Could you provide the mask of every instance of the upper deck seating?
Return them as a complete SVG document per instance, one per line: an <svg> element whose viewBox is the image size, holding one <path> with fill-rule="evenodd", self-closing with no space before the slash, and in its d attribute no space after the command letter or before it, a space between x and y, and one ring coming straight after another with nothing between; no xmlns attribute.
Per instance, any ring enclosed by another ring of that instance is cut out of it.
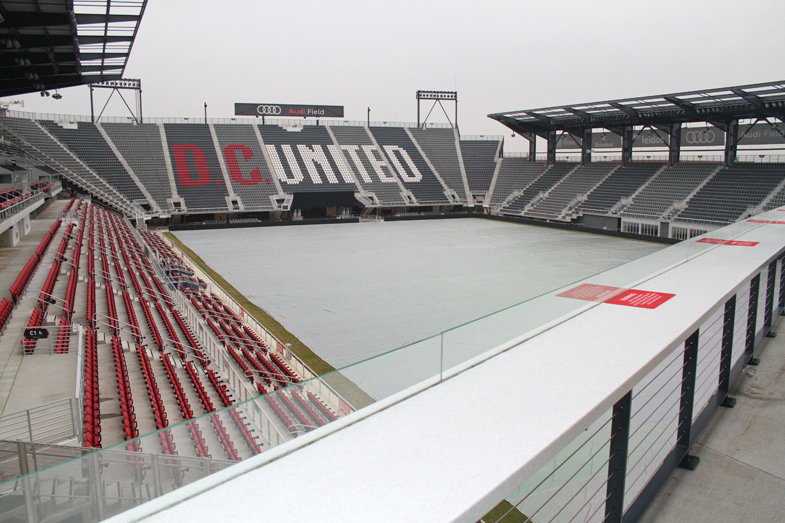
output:
<svg viewBox="0 0 785 523"><path fill-rule="evenodd" d="M668 167L657 175L640 193L635 196L631 205L624 209L622 216L629 217L660 218L673 204L684 200L713 172L720 166L715 163L678 163Z"/></svg>
<svg viewBox="0 0 785 523"><path fill-rule="evenodd" d="M249 125L215 124L214 128L229 175L234 193L239 195L246 210L271 210L273 206L270 196L276 195L278 190L273 180L273 175L269 169L253 127Z"/></svg>
<svg viewBox="0 0 785 523"><path fill-rule="evenodd" d="M731 223L739 219L749 210L754 211L763 201L785 178L785 163L737 163L721 170L698 191L687 203L687 208L677 215L677 221L704 222L722 224Z"/></svg>
<svg viewBox="0 0 785 523"><path fill-rule="evenodd" d="M456 147L456 133L455 129L433 128L413 128L409 130L426 156L447 186L455 191L463 202L467 202L464 180Z"/></svg>
<svg viewBox="0 0 785 523"><path fill-rule="evenodd" d="M66 128L53 121L44 121L40 123L94 172L112 186L122 193L130 201L145 199L145 197L113 152L94 124L90 122L77 122L77 128Z"/></svg>
<svg viewBox="0 0 785 523"><path fill-rule="evenodd" d="M650 179L664 164L660 163L638 162L633 162L616 170L592 191L587 198L579 207L580 211L599 214L608 214L623 198L628 198Z"/></svg>
<svg viewBox="0 0 785 523"><path fill-rule="evenodd" d="M546 197L526 212L526 216L531 216L547 218L558 218L566 207L578 197L584 196L615 168L618 164L607 162L597 162L580 166L566 177L548 193Z"/></svg>
<svg viewBox="0 0 785 523"><path fill-rule="evenodd" d="M38 161L56 166L59 174L96 196L124 211L133 211L133 206L125 196L73 156L72 152L46 132L44 127L32 120L19 118L6 117L0 119L0 127L4 127L10 131L27 153Z"/></svg>
<svg viewBox="0 0 785 523"><path fill-rule="evenodd" d="M258 125L261 135L284 193L325 192L355 192L359 189L354 182L351 171L344 161L339 149L333 142L325 127L321 126L306 125L291 131L277 125Z"/></svg>
<svg viewBox="0 0 785 523"><path fill-rule="evenodd" d="M523 191L520 196L514 199L506 206L501 210L511 212L522 212L528 204L542 192L546 192L579 165L575 163L562 162L553 164L528 186Z"/></svg>
<svg viewBox="0 0 785 523"><path fill-rule="evenodd" d="M167 209L167 199L172 197L171 187L165 161L159 126L155 124L142 124L134 125L118 123L102 123L101 126L130 167L161 209Z"/></svg>
<svg viewBox="0 0 785 523"><path fill-rule="evenodd" d="M204 124L168 124L164 125L178 194L184 199L188 210L192 212L201 211L216 211L227 210L228 206L226 199L228 194L209 128Z"/></svg>
<svg viewBox="0 0 785 523"><path fill-rule="evenodd" d="M545 163L539 162L530 162L527 158L519 157L507 157L499 159L500 165L496 181L494 185L490 204L497 205L504 201L509 195L515 191L523 189L533 182L549 166Z"/></svg>
<svg viewBox="0 0 785 523"><path fill-rule="evenodd" d="M406 202L401 194L401 189L397 178L384 161L381 152L377 150L365 127L350 126L334 126L330 128L343 153L346 163L351 169L357 181L364 192L370 192L375 194L381 204L385 206L404 206Z"/></svg>
<svg viewBox="0 0 785 523"><path fill-rule="evenodd" d="M489 190L496 166L496 161L500 143L498 140L460 140L460 146L468 183L470 190L474 193L485 193Z"/></svg>
<svg viewBox="0 0 785 523"><path fill-rule="evenodd" d="M371 132L379 145L384 151L390 163L403 183L404 187L414 195L418 203L422 205L442 205L451 203L445 193L445 188L433 173L403 128L389 127L370 127Z"/></svg>

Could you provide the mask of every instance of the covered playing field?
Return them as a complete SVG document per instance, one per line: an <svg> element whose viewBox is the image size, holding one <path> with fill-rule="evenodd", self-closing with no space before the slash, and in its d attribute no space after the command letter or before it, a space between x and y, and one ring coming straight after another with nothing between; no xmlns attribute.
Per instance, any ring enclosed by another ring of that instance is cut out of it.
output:
<svg viewBox="0 0 785 523"><path fill-rule="evenodd" d="M440 220L277 227L177 232L177 236L250 300L268 312L326 361L338 368L411 343L662 249L663 245L479 219Z"/></svg>

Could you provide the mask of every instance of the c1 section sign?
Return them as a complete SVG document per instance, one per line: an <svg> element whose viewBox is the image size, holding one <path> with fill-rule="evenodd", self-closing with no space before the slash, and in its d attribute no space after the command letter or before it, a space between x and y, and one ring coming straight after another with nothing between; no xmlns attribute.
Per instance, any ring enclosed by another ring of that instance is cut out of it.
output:
<svg viewBox="0 0 785 523"><path fill-rule="evenodd" d="M297 117L329 117L344 118L344 106L338 106L306 105L274 104L266 103L261 104L235 103L235 115L250 116Z"/></svg>

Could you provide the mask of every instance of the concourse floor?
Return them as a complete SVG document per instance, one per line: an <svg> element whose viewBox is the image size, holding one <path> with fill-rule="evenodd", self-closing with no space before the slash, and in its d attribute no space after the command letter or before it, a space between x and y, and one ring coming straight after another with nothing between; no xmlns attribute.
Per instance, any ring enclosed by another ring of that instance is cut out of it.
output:
<svg viewBox="0 0 785 523"><path fill-rule="evenodd" d="M666 523L677 522L712 523L723 522L746 523L781 522L785 520L785 411L785 322L781 322L772 329L779 335L773 339L767 339L754 355L762 361L759 366L747 368L729 394L738 400L734 409L720 408L689 452L702 460L695 471L676 469L642 518L640 523Z"/></svg>

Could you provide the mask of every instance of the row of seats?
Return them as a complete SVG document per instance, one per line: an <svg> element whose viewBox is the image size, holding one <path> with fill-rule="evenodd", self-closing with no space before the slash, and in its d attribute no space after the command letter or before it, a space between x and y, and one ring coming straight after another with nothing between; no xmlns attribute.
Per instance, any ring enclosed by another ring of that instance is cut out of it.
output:
<svg viewBox="0 0 785 523"><path fill-rule="evenodd" d="M65 255L70 239L70 235L75 224L70 224L66 230L59 247L54 260L41 291L39 295L39 304L45 312L52 298L52 292L57 281L59 275L62 262L65 261Z"/></svg>
<svg viewBox="0 0 785 523"><path fill-rule="evenodd" d="M236 408L230 408L228 411L230 416L252 454L256 455L262 452L261 448L245 422L244 422ZM228 393L226 385L220 382L212 370L206 368L206 373L214 389L221 399L225 407L231 407L233 402Z"/></svg>
<svg viewBox="0 0 785 523"><path fill-rule="evenodd" d="M69 348L70 334L70 320L65 316L61 316L55 348L55 353L60 354L66 354Z"/></svg>
<svg viewBox="0 0 785 523"><path fill-rule="evenodd" d="M96 332L91 328L87 328L85 336L84 381L83 407L84 411L84 447L90 447L101 448L101 439L100 400L99 382L98 359L96 337Z"/></svg>
<svg viewBox="0 0 785 523"><path fill-rule="evenodd" d="M136 350L153 411L156 427L159 430L168 427L169 423L161 395L145 348L138 343L136 343ZM164 453L175 453L174 449L170 449L165 444L164 449Z"/></svg>
<svg viewBox="0 0 785 523"><path fill-rule="evenodd" d="M139 436L138 426L137 424L126 363L120 339L113 335L111 341L116 371L117 382L124 434L126 440L130 440Z"/></svg>
<svg viewBox="0 0 785 523"><path fill-rule="evenodd" d="M69 320L73 319L76 297L76 293L78 282L78 275L80 264L81 252L83 245L84 232L86 227L87 213L84 213L81 218L79 230L76 241L69 278L66 290L64 310L65 308L65 313Z"/></svg>
<svg viewBox="0 0 785 523"><path fill-rule="evenodd" d="M25 193L18 196L11 198L6 199L0 202L0 210L5 210L5 209L22 202L34 196L34 193Z"/></svg>
<svg viewBox="0 0 785 523"><path fill-rule="evenodd" d="M4 298L0 301L0 334L4 329L6 324L10 317L13 310L14 306L12 301L6 297L2 297Z"/></svg>
<svg viewBox="0 0 785 523"><path fill-rule="evenodd" d="M44 312L40 307L36 306L31 314L31 316L27 326L28 329L33 329L41 326L44 316ZM23 338L23 348L25 354L33 354L36 346L36 339Z"/></svg>
<svg viewBox="0 0 785 523"><path fill-rule="evenodd" d="M196 369L192 363L189 361L184 364L187 373L198 396L206 412L211 413L215 412L215 408L206 391L199 377ZM240 461L240 459L236 449L220 419L217 415L211 415L210 420L213 427L225 452L231 461Z"/></svg>
<svg viewBox="0 0 785 523"><path fill-rule="evenodd" d="M25 265L9 289L14 303L18 303L21 296L24 292L28 284L45 253L51 241L54 234L60 226L61 220L57 219L50 230L45 236L34 253Z"/></svg>

